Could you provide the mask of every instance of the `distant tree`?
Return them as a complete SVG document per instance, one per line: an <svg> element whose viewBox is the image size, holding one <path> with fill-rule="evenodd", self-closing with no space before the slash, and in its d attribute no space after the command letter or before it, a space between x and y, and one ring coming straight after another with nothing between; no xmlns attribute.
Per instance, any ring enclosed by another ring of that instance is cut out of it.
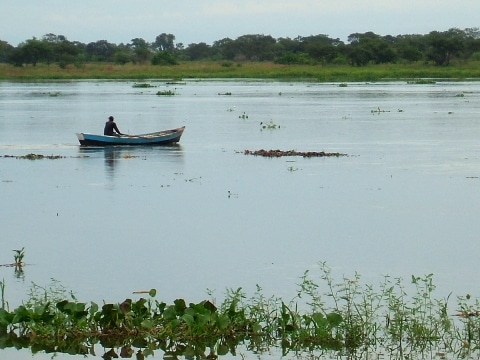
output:
<svg viewBox="0 0 480 360"><path fill-rule="evenodd" d="M163 34L158 35L156 38L155 42L152 44L154 49L158 51L173 51L175 48L174 42L176 37L172 34L161 33Z"/></svg>
<svg viewBox="0 0 480 360"><path fill-rule="evenodd" d="M161 51L156 53L153 57L151 61L152 65L178 65L178 61L177 61L172 53L168 51Z"/></svg>
<svg viewBox="0 0 480 360"><path fill-rule="evenodd" d="M427 60L433 61L435 65L442 66L446 66L450 64L451 59L461 54L465 49L465 42L464 33L456 29L453 28L445 32L432 31L427 35L428 47L426 54Z"/></svg>
<svg viewBox="0 0 480 360"><path fill-rule="evenodd" d="M55 44L54 48L55 58L58 64L62 68L66 68L67 65L75 63L77 56L82 52L74 43L67 41L63 41Z"/></svg>
<svg viewBox="0 0 480 360"><path fill-rule="evenodd" d="M468 28L464 30L465 38L465 47L464 51L465 55L465 58L469 58L474 54L479 54L480 52L480 29L478 28Z"/></svg>
<svg viewBox="0 0 480 360"><path fill-rule="evenodd" d="M395 38L393 45L399 58L407 61L408 62L415 62L421 60L424 56L424 52L427 47L425 39L423 35L400 35Z"/></svg>
<svg viewBox="0 0 480 360"><path fill-rule="evenodd" d="M63 42L67 41L67 38L63 35L58 35L52 33L46 34L41 39L49 43L56 43Z"/></svg>
<svg viewBox="0 0 480 360"><path fill-rule="evenodd" d="M219 58L217 59L230 60L234 60L236 53L234 40L233 40L229 38L223 38L223 39L215 41L214 42L212 46L212 49L215 55L213 55Z"/></svg>
<svg viewBox="0 0 480 360"><path fill-rule="evenodd" d="M36 66L38 62L45 61L43 62L48 62L51 57L53 53L52 45L44 41L33 38L19 45L21 49L20 53L16 56L21 55L22 59L23 57L22 63L29 64Z"/></svg>
<svg viewBox="0 0 480 360"><path fill-rule="evenodd" d="M7 42L5 41L0 40L0 62L4 63L8 61L10 54L13 52L14 48L14 47Z"/></svg>
<svg viewBox="0 0 480 360"><path fill-rule="evenodd" d="M140 38L136 38L131 40L130 48L133 49L133 54L132 61L135 63L145 63L151 58L152 54L150 50L150 46L144 39Z"/></svg>
<svg viewBox="0 0 480 360"><path fill-rule="evenodd" d="M97 40L99 41L89 43L86 47L86 53L89 60L94 61L109 61L113 60L113 56L116 51L116 45L108 42L107 40Z"/></svg>
<svg viewBox="0 0 480 360"><path fill-rule="evenodd" d="M296 39L292 39L287 37L288 38L281 38L277 39L277 43L280 47L282 49L282 53L288 53L293 54L298 53L305 52L305 47L301 37L297 37Z"/></svg>
<svg viewBox="0 0 480 360"><path fill-rule="evenodd" d="M344 44L338 39L331 38L323 34L312 36L300 38L306 53L308 53L311 58L324 63L331 63L334 59L338 57L339 51L339 46Z"/></svg>
<svg viewBox="0 0 480 360"><path fill-rule="evenodd" d="M393 39L390 37L384 38L372 32L365 33L356 33L349 35L348 40L351 43L347 50L347 57L352 66L363 66L372 62L376 64L387 63L391 63L396 61L397 55L392 45Z"/></svg>
<svg viewBox="0 0 480 360"><path fill-rule="evenodd" d="M241 36L234 41L234 47L236 52L236 56L249 60L261 61L268 60L273 60L275 52L274 52L276 41L274 38L269 35L252 34L254 35L247 35Z"/></svg>
<svg viewBox="0 0 480 360"><path fill-rule="evenodd" d="M185 50L187 54L187 59L193 61L203 59L207 59L211 58L213 54L212 47L203 42L198 44L192 43L194 44L189 44L186 50Z"/></svg>
<svg viewBox="0 0 480 360"><path fill-rule="evenodd" d="M123 45L119 45L121 46L118 46L113 56L113 59L116 64L120 64L123 65L131 61L132 61L132 54L131 50L127 47Z"/></svg>
<svg viewBox="0 0 480 360"><path fill-rule="evenodd" d="M25 60L22 49L19 45L11 51L8 56L7 62L12 65L16 67L22 67L25 62Z"/></svg>
<svg viewBox="0 0 480 360"><path fill-rule="evenodd" d="M304 65L313 64L314 61L307 53L297 52L286 51L277 57L277 58L274 62L278 64L291 65Z"/></svg>

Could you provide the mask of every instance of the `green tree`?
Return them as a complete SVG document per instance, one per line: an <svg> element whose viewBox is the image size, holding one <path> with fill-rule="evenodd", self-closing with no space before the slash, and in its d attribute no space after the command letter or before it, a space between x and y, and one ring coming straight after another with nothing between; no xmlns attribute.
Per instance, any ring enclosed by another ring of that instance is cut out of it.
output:
<svg viewBox="0 0 480 360"><path fill-rule="evenodd" d="M34 38L26 41L26 42L19 45L21 49L20 53L22 58L23 58L22 63L29 64L36 66L38 62L45 61L43 62L48 62L52 55L53 51L51 44Z"/></svg>
<svg viewBox="0 0 480 360"><path fill-rule="evenodd" d="M426 45L425 37L422 35L399 35L394 39L393 45L399 58L407 61L408 62L415 62L420 60L424 57L424 53L427 46Z"/></svg>
<svg viewBox="0 0 480 360"><path fill-rule="evenodd" d="M4 63L8 61L10 54L13 52L14 48L14 47L7 42L5 41L0 40L0 62Z"/></svg>
<svg viewBox="0 0 480 360"><path fill-rule="evenodd" d="M162 51L173 51L175 48L174 42L176 37L172 34L170 34L162 33L156 37L156 39L152 46L155 50Z"/></svg>
<svg viewBox="0 0 480 360"><path fill-rule="evenodd" d="M234 40L233 40L229 38L224 38L220 40L218 40L213 42L212 49L215 55L213 55L219 58L217 59L230 60L234 60L236 53Z"/></svg>
<svg viewBox="0 0 480 360"><path fill-rule="evenodd" d="M144 63L148 61L151 57L152 55L150 48L150 46L144 39L140 38L136 38L131 40L130 48L133 50L133 54L132 61L135 63Z"/></svg>
<svg viewBox="0 0 480 360"><path fill-rule="evenodd" d="M211 59L213 54L212 47L203 42L200 43L196 44L197 43L189 44L188 46L186 50L185 50L187 54L187 59L192 61L204 59Z"/></svg>
<svg viewBox="0 0 480 360"><path fill-rule="evenodd" d="M89 43L86 47L87 58L92 61L100 61L104 62L113 60L113 56L116 51L116 45L108 42L107 40L97 40L99 41Z"/></svg>
<svg viewBox="0 0 480 360"><path fill-rule="evenodd" d="M444 32L433 31L429 33L427 37L428 47L426 54L427 60L433 61L435 65L442 66L448 66L453 58L459 56L465 49L465 34L460 30L453 28Z"/></svg>
<svg viewBox="0 0 480 360"><path fill-rule="evenodd" d="M54 47L55 58L59 66L63 69L69 64L75 63L77 57L81 52L75 44L70 42L68 40L56 43Z"/></svg>
<svg viewBox="0 0 480 360"><path fill-rule="evenodd" d="M178 61L177 61L172 53L167 51L161 51L156 53L153 57L151 61L152 65L178 65Z"/></svg>
<svg viewBox="0 0 480 360"><path fill-rule="evenodd" d="M371 62L378 64L395 62L397 58L397 55L391 43L392 39L389 37L382 37L372 32L362 33L356 33L352 34L347 38L350 43L347 50L346 55L349 61L352 66L364 66Z"/></svg>
<svg viewBox="0 0 480 360"><path fill-rule="evenodd" d="M275 48L276 40L269 35L252 34L254 35L245 35L238 38L234 41L234 47L237 57L246 59L247 60L262 61L269 60L273 60L275 52L274 50Z"/></svg>

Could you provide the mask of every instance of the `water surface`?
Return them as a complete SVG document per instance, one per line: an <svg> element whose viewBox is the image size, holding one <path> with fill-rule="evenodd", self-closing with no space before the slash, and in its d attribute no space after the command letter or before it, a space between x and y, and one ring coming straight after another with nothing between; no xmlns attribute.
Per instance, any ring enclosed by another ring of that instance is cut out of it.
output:
<svg viewBox="0 0 480 360"><path fill-rule="evenodd" d="M137 290L157 288L157 299L170 302L179 297L194 302L207 298L208 288L221 300L226 288L242 287L251 295L259 283L266 295L274 294L289 300L295 296L296 285L305 270L314 271L319 261L326 261L339 280L359 272L366 283L378 284L384 274L402 278L434 273L438 297L480 293L477 282L480 193L480 123L480 82L442 82L426 85L395 83L352 83L343 88L335 84L263 81L193 81L171 85L158 81L149 82L156 88L136 89L130 81L74 81L70 82L0 83L0 155L22 156L27 154L62 155L61 159L26 160L7 157L0 158L0 189L2 244L0 263L13 262L13 249L26 248L24 275L16 277L12 268L0 267L10 308L14 308L27 298L31 282L45 286L53 278L75 292L79 301L120 302ZM186 125L186 129L178 147L87 149L79 147L75 132L100 133L108 116L113 114L121 131L136 134ZM339 152L349 156L325 158L266 158L243 155L244 150L270 149ZM156 96L157 90L174 89L176 96ZM263 129L264 124L276 124L276 129Z"/></svg>

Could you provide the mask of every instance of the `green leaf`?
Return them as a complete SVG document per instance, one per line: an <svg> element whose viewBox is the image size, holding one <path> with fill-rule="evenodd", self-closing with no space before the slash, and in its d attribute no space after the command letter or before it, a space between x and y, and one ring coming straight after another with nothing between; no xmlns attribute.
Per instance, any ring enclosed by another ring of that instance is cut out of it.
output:
<svg viewBox="0 0 480 360"><path fill-rule="evenodd" d="M150 289L149 294L149 296L153 298L154 297L156 296L156 289L152 289L154 288Z"/></svg>
<svg viewBox="0 0 480 360"><path fill-rule="evenodd" d="M163 313L164 320L165 319L170 321L176 319L177 315L176 314L175 307L171 305L167 307L166 307Z"/></svg>
<svg viewBox="0 0 480 360"><path fill-rule="evenodd" d="M152 329L154 325L154 322L152 321L153 320L147 319L143 321L142 320L141 325L142 327L148 330Z"/></svg>
<svg viewBox="0 0 480 360"><path fill-rule="evenodd" d="M174 303L175 310L178 316L183 315L184 312L187 307L184 299L176 299L174 302Z"/></svg>
<svg viewBox="0 0 480 360"><path fill-rule="evenodd" d="M229 351L229 347L226 345L219 345L217 349L217 354L220 356L227 355Z"/></svg>
<svg viewBox="0 0 480 360"><path fill-rule="evenodd" d="M318 313L314 313L312 316L312 318L315 323L318 327L323 327L326 325L327 321L323 315L324 314Z"/></svg>
<svg viewBox="0 0 480 360"><path fill-rule="evenodd" d="M341 323L343 319L341 315L336 313L331 313L327 314L326 318L330 326L335 327L336 327Z"/></svg>
<svg viewBox="0 0 480 360"><path fill-rule="evenodd" d="M195 322L195 320L193 316L189 314L184 314L182 317L182 318L188 326L192 326Z"/></svg>
<svg viewBox="0 0 480 360"><path fill-rule="evenodd" d="M216 321L217 326L220 330L224 330L228 328L230 326L231 322L228 316L226 315L222 315L218 317Z"/></svg>

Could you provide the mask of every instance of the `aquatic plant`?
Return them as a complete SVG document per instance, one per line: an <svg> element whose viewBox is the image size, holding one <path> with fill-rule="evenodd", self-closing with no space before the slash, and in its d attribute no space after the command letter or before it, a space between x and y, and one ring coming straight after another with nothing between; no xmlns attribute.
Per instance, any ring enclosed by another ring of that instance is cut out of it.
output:
<svg viewBox="0 0 480 360"><path fill-rule="evenodd" d="M272 121L271 121L267 123L260 122L261 129L271 129L269 130L275 129L279 129L280 127L280 126L276 124Z"/></svg>
<svg viewBox="0 0 480 360"><path fill-rule="evenodd" d="M134 88L150 88L155 87L155 86L149 83L135 83L131 86Z"/></svg>
<svg viewBox="0 0 480 360"><path fill-rule="evenodd" d="M337 357L353 359L384 357L388 358L475 357L480 349L480 302L469 294L457 299L457 314L448 315L448 304L450 297L439 299L434 297L435 287L432 274L421 276L412 276L408 284L401 279L385 276L379 285L364 284L359 273L336 280L327 264L323 262L318 265L319 275L313 277L311 271L305 271L300 278L295 297L288 301L274 296L266 297L260 285L250 298L242 288L227 289L224 300L219 303L213 299L192 303L179 298L170 303L157 300L155 289L134 293L138 295L148 294L148 298L126 299L120 303L107 303L101 304L80 302L56 281L48 287L34 286L27 301L12 311L7 308L4 297L5 283L0 281L2 304L0 311L0 343L5 347L31 347L32 351L65 352L72 354L91 354L96 343L105 350L104 358L111 358L122 354L126 357L153 355L158 349L164 353L164 357L211 358L228 354L235 355L237 347L245 346L248 351L260 354L277 349L285 356L303 354L320 358Z"/></svg>
<svg viewBox="0 0 480 360"><path fill-rule="evenodd" d="M158 91L156 94L156 95L161 96L171 96L176 95L174 91L170 90L164 90L162 91Z"/></svg>
<svg viewBox="0 0 480 360"><path fill-rule="evenodd" d="M25 250L23 246L21 249L13 250L15 254L14 255L14 264L17 266L23 266L23 259L25 255Z"/></svg>
<svg viewBox="0 0 480 360"><path fill-rule="evenodd" d="M308 151L304 152L293 150L289 150L285 151L277 149L275 150L266 150L262 149L258 150L248 150L244 150L244 155L250 155L268 157L272 157L295 156L300 156L309 158L312 157L328 157L335 156L333 157L347 156L346 154L338 153L330 153L322 151L318 152L312 151Z"/></svg>
<svg viewBox="0 0 480 360"><path fill-rule="evenodd" d="M372 109L371 112L373 114L377 114L391 112L388 110L379 109L381 108L379 107L376 109Z"/></svg>
<svg viewBox="0 0 480 360"><path fill-rule="evenodd" d="M239 118L244 120L247 119L248 119L248 115L244 112L240 115L239 114Z"/></svg>

